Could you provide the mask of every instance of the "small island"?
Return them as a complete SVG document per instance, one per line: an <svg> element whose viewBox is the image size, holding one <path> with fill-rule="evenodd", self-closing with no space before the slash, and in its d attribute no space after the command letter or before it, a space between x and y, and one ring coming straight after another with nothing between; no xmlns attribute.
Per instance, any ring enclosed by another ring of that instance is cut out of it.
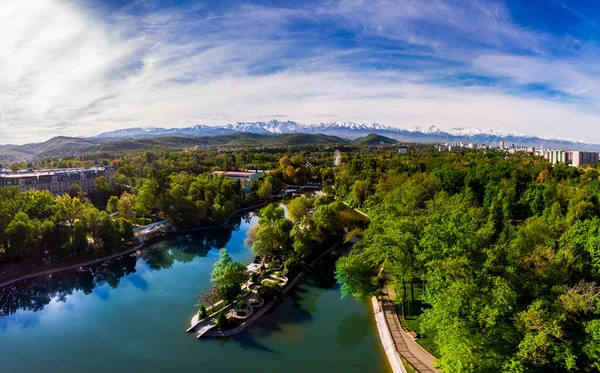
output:
<svg viewBox="0 0 600 373"><path fill-rule="evenodd" d="M327 196L321 196L316 198L301 196L293 199L289 202L288 209L289 218L285 216L285 209L272 203L261 209L259 224L247 234L246 244L250 245L257 256L254 262L246 267L243 263L234 262L225 248L220 250L220 258L215 264L211 276L212 288L198 295L198 313L192 318L191 327L186 331L197 333L197 338L206 337L226 337L239 333L249 326L275 305L304 276L305 268L311 268L334 249L342 239L345 225L343 213L344 205Z"/></svg>

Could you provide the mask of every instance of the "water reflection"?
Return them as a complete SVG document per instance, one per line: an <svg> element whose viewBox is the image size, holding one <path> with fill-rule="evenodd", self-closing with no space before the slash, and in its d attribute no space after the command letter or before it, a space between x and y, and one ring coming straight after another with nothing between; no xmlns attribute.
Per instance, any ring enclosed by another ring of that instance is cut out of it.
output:
<svg viewBox="0 0 600 373"><path fill-rule="evenodd" d="M177 262L189 263L197 257L205 257L211 249L224 247L231 238L234 231L239 230L242 223L249 223L254 213L246 214L232 218L230 225L217 229L213 229L191 234L178 236L168 240L160 242L143 251L140 256L133 254L120 257L96 265L26 280L0 289L0 317L14 314L20 311L40 312L53 301L65 303L68 297L79 291L86 295L95 294L101 299L106 300L110 298L110 290L103 285L107 285L113 289L119 287L122 278L128 276L127 280L134 286L143 291L148 290L148 283L140 274L136 274L137 269L157 271L170 268ZM22 313L14 317L18 323L26 326L35 324L35 317L28 313Z"/></svg>
<svg viewBox="0 0 600 373"><path fill-rule="evenodd" d="M335 343L344 348L356 348L365 338L371 334L371 324L367 315L360 315L356 313L352 313L341 321L335 339Z"/></svg>

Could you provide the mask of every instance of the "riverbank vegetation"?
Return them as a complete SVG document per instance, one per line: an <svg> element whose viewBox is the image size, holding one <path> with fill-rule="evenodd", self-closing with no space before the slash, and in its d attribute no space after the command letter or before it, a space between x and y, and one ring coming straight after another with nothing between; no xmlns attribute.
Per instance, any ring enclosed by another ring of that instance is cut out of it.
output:
<svg viewBox="0 0 600 373"><path fill-rule="evenodd" d="M357 154L352 161L335 170L336 178L335 193L352 205L368 211L371 221L356 249L350 256L339 260L336 271L343 293L360 298L377 294L381 282L385 281L397 291L400 317L410 319L409 325L418 326L434 345L444 372L583 372L600 370L600 242L597 237L600 230L600 182L596 168L580 169L561 165L551 166L544 160L530 156L505 157L502 152L432 153L417 158L400 156L388 159L376 158ZM414 298L423 289L421 300Z"/></svg>
<svg viewBox="0 0 600 373"><path fill-rule="evenodd" d="M232 211L275 196L287 185L321 183L326 197L290 201L288 218L279 207L269 205L261 212L258 227L249 234L249 242L266 268L282 267L290 273L297 273L333 239L340 239L344 225L343 201L370 216L370 225L364 230L351 229L347 237L362 237L354 252L338 261L336 272L343 294L362 298L377 294L382 282L396 290L399 316L435 351L445 372L583 372L600 370L600 239L600 174L597 167L575 168L560 164L553 166L541 158L523 154L510 155L492 151L435 152L431 147L412 148L400 155L396 146L371 149L341 145L342 164L333 168L334 148L326 146L276 147L265 149L232 149L185 152L146 152L96 155L64 160L49 160L42 165L79 165L99 158L117 169L116 176L103 187L111 196L107 208L119 214L113 218L79 194L54 198L46 192L17 193L15 189L0 188L0 247L6 254L35 261L48 257L71 257L83 250L115 250L129 234L129 227L168 218L180 229L223 221ZM248 186L206 172L213 170L263 169L273 171Z"/></svg>
<svg viewBox="0 0 600 373"><path fill-rule="evenodd" d="M98 210L86 199L80 196L73 197L67 194L55 198L49 191L30 191L20 194L18 188L0 188L0 249L7 257L20 257L34 263L51 257L57 260L67 259L73 256L83 255L90 251L101 253L112 253L119 249L122 242L130 240L133 236L133 229L130 221L123 219L110 217L107 212Z"/></svg>

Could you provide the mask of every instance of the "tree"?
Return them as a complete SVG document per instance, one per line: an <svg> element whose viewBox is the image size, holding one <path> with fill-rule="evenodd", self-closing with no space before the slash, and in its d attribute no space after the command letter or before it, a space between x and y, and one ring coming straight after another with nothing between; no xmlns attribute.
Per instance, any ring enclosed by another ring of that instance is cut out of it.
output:
<svg viewBox="0 0 600 373"><path fill-rule="evenodd" d="M40 222L37 220L32 220L23 212L18 212L10 223L6 229L6 233L9 243L10 250L15 253L23 256L33 261L36 261L40 259L40 252L38 248L38 244L40 235Z"/></svg>
<svg viewBox="0 0 600 373"><path fill-rule="evenodd" d="M377 271L365 256L353 250L348 257L342 257L336 262L335 277L338 282L341 286L340 290L343 298L350 295L359 300L363 300L367 297L376 295L378 292L378 284L375 276Z"/></svg>
<svg viewBox="0 0 600 373"><path fill-rule="evenodd" d="M78 184L72 184L69 186L68 195L72 198L80 197L82 194L82 190L80 185Z"/></svg>
<svg viewBox="0 0 600 373"><path fill-rule="evenodd" d="M121 235L118 227L114 220L105 212L102 212L100 218L100 224L98 233L98 237L100 240L103 247L112 251L116 250L118 246L121 239Z"/></svg>
<svg viewBox="0 0 600 373"><path fill-rule="evenodd" d="M356 180L352 188L350 195L350 201L352 206L357 207L361 207L363 204L367 196L368 182L361 180Z"/></svg>
<svg viewBox="0 0 600 373"><path fill-rule="evenodd" d="M81 219L83 215L85 209L84 205L78 197L73 197L69 195L64 195L56 197L57 213L57 218L58 222L63 222L67 223L71 227L72 227L76 219Z"/></svg>
<svg viewBox="0 0 600 373"><path fill-rule="evenodd" d="M118 207L119 197L118 197L114 195L110 197L107 204L107 211L112 214L118 211Z"/></svg>
<svg viewBox="0 0 600 373"><path fill-rule="evenodd" d="M57 247L56 227L54 222L50 220L46 220L41 223L40 229L41 231L41 239L42 247L46 250L50 252L54 251Z"/></svg>
<svg viewBox="0 0 600 373"><path fill-rule="evenodd" d="M292 221L296 223L300 221L302 217L306 216L312 204L310 198L300 197L292 199L288 205L288 213Z"/></svg>
<svg viewBox="0 0 600 373"><path fill-rule="evenodd" d="M232 301L241 292L241 286L247 282L249 278L249 275L246 267L241 263L233 262L226 249L221 249L220 258L215 264L214 268L211 274L211 281L216 288L221 298L227 301Z"/></svg>
<svg viewBox="0 0 600 373"><path fill-rule="evenodd" d="M253 244L252 249L255 253L263 258L268 258L278 254L284 253L289 247L291 244L290 233L294 224L288 219L283 218L260 226L256 234L256 239ZM261 217L261 221L265 218Z"/></svg>
<svg viewBox="0 0 600 373"><path fill-rule="evenodd" d="M118 200L117 205L117 210L119 214L119 218L125 219L133 222L136 218L136 210L135 212L136 199L135 195L125 192L121 196Z"/></svg>
<svg viewBox="0 0 600 373"><path fill-rule="evenodd" d="M292 163L289 157L288 156L284 156L279 160L280 168L285 168L292 165Z"/></svg>
<svg viewBox="0 0 600 373"><path fill-rule="evenodd" d="M84 253L88 247L88 242L85 230L84 224L79 220L75 221L73 229L72 246L75 252L79 254Z"/></svg>
<svg viewBox="0 0 600 373"><path fill-rule="evenodd" d="M215 287L211 287L209 290L203 291L195 297L200 305L210 305L212 308L219 300L218 292Z"/></svg>
<svg viewBox="0 0 600 373"><path fill-rule="evenodd" d="M214 264L213 269L211 273L211 282L213 283L217 282L219 278L221 278L223 273L225 269L229 264L234 263L226 248L222 248L219 252L219 260Z"/></svg>
<svg viewBox="0 0 600 373"><path fill-rule="evenodd" d="M229 326L229 320L224 312L220 312L217 317L216 320L217 327L220 331L227 330Z"/></svg>
<svg viewBox="0 0 600 373"><path fill-rule="evenodd" d="M110 192L110 188L108 180L105 176L98 176L94 181L94 192L101 193L106 193Z"/></svg>
<svg viewBox="0 0 600 373"><path fill-rule="evenodd" d="M129 220L123 219L119 219L119 230L121 237L122 241L128 241L134 238L133 224Z"/></svg>
<svg viewBox="0 0 600 373"><path fill-rule="evenodd" d="M264 180L260 185L259 189L257 193L260 199L266 200L267 199L271 198L273 189L271 182Z"/></svg>

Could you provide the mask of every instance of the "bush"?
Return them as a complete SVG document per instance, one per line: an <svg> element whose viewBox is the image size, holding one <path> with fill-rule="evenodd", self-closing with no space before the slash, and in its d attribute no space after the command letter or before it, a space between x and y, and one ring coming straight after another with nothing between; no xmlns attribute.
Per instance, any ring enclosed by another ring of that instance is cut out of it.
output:
<svg viewBox="0 0 600 373"><path fill-rule="evenodd" d="M280 266L279 263L274 261L275 262L272 262L268 263L267 268L268 269L275 269L279 267Z"/></svg>
<svg viewBox="0 0 600 373"><path fill-rule="evenodd" d="M247 302L244 300L242 300L237 303L237 309L240 310L245 310L247 307Z"/></svg>
<svg viewBox="0 0 600 373"><path fill-rule="evenodd" d="M259 277L258 273L257 272L253 272L250 276L250 281L254 283L258 281Z"/></svg>
<svg viewBox="0 0 600 373"><path fill-rule="evenodd" d="M268 302L275 299L279 299L282 295L282 291L278 284L273 282L269 281L257 289L258 295L266 301L264 302Z"/></svg>
<svg viewBox="0 0 600 373"><path fill-rule="evenodd" d="M268 277L269 275L267 271L263 269L260 274L260 279L264 279Z"/></svg>
<svg viewBox="0 0 600 373"><path fill-rule="evenodd" d="M203 319L207 317L208 316L206 308L203 304L200 308L200 319Z"/></svg>
<svg viewBox="0 0 600 373"><path fill-rule="evenodd" d="M229 320L224 312L220 312L216 319L217 327L220 331L226 330L229 326Z"/></svg>

